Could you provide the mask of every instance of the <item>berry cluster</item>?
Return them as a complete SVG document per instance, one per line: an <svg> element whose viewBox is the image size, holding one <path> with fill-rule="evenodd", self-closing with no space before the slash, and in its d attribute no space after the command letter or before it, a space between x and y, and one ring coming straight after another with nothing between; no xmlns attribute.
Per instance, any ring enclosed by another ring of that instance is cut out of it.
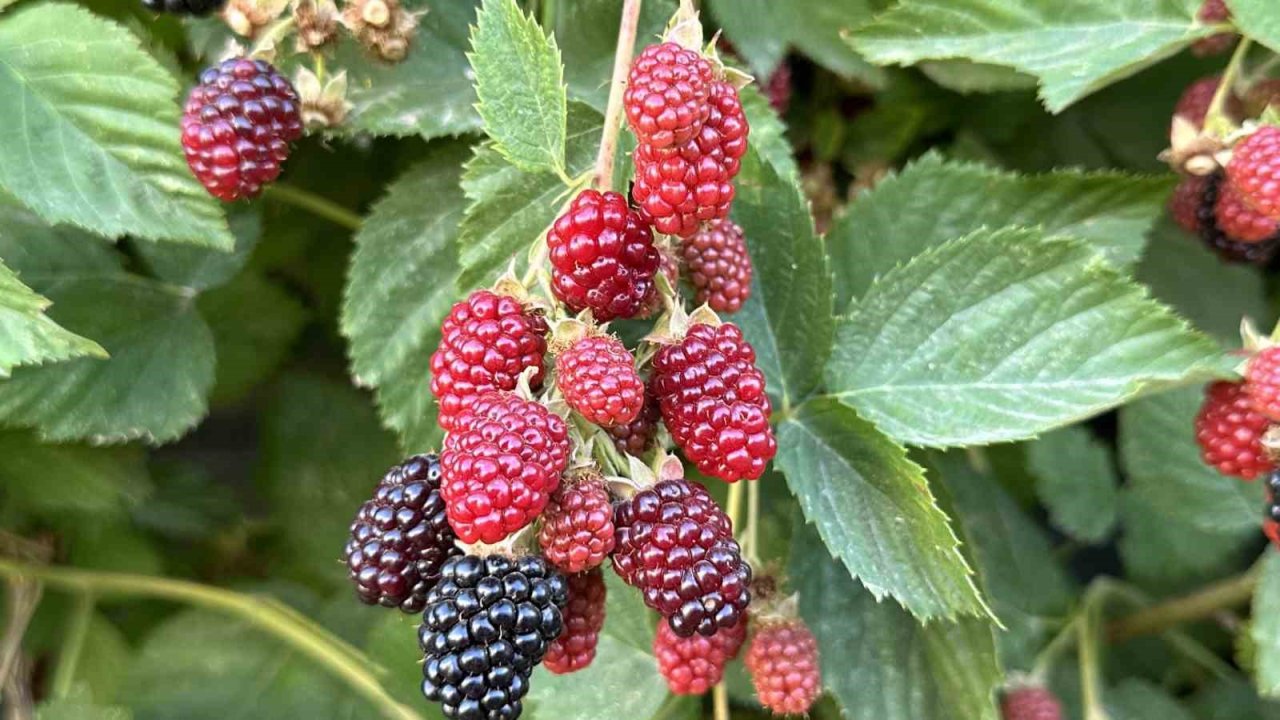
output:
<svg viewBox="0 0 1280 720"><path fill-rule="evenodd" d="M634 208L623 194L589 189L578 192L544 235L526 282L509 275L455 304L442 321L439 344L430 358L431 383L444 436L439 456L414 457L390 473L357 517L345 555L361 599L422 613L423 693L442 705L444 717L512 720L520 715L532 668L542 662L553 673L572 673L590 665L605 618L604 562L663 616L657 642L662 673L685 692L705 692L747 638L752 571L735 539L733 523L702 485L685 479L681 462L669 454L668 439L706 475L730 482L760 478L776 450L763 374L741 329L714 314L738 310L747 299L753 271L741 228L726 219L739 161L746 149L747 125L735 88L723 80L717 61L671 42L644 50L633 66L624 108L639 140ZM778 640L762 629L756 674L761 701L781 712L804 712L816 691L816 657L795 657L796 634ZM608 330L607 322L650 315L664 311L640 348L630 348ZM680 296L676 261L683 261L700 309L689 315ZM660 232L686 238L680 249Z"/></svg>

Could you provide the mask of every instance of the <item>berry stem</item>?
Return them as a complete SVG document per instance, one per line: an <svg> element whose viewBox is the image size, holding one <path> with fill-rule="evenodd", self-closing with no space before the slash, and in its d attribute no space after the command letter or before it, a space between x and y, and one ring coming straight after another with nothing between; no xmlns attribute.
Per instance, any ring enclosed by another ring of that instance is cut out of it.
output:
<svg viewBox="0 0 1280 720"><path fill-rule="evenodd" d="M619 30L601 143L595 165L594 186L603 192L612 189L614 162L622 121L623 95L635 45L642 0L624 0Z"/></svg>
<svg viewBox="0 0 1280 720"><path fill-rule="evenodd" d="M1137 637L1162 632L1183 623L1208 618L1225 609L1238 606L1249 601L1257 584L1260 568L1256 566L1245 573L1207 586L1191 594L1156 604L1119 619L1109 625L1107 629L1108 638L1113 642L1120 642Z"/></svg>
<svg viewBox="0 0 1280 720"><path fill-rule="evenodd" d="M1109 720L1109 715L1104 706L1101 695L1100 660L1098 646L1101 612L1100 594L1092 593L1085 598L1081 614L1076 623L1078 648L1078 658L1084 716L1084 720Z"/></svg>
<svg viewBox="0 0 1280 720"><path fill-rule="evenodd" d="M0 558L0 575L13 580L35 580L66 591L103 597L111 596L159 598L223 612L243 620L277 637L345 682L380 710L383 717L393 720L423 720L422 716L393 698L380 683L377 677L381 670L357 649L311 623L299 622L293 614L282 612L274 602L218 588L185 581L134 574L90 571L25 564Z"/></svg>
<svg viewBox="0 0 1280 720"><path fill-rule="evenodd" d="M68 697L73 687L77 670L93 615L96 600L92 592L77 596L71 612L70 619L66 626L62 643L58 656L51 688L52 697L61 699Z"/></svg>
<svg viewBox="0 0 1280 720"><path fill-rule="evenodd" d="M730 484L728 494L726 505L726 513L730 520L735 533L740 532L742 528L740 523L744 492L743 484L750 481L741 480Z"/></svg>
<svg viewBox="0 0 1280 720"><path fill-rule="evenodd" d="M758 482L751 482L748 486L748 497L747 502L748 512L746 546L746 555L753 561L758 562L759 550L758 542L759 530L759 510L760 502Z"/></svg>
<svg viewBox="0 0 1280 720"><path fill-rule="evenodd" d="M263 196L272 200L296 207L353 231L359 230L362 224L362 218L354 212L326 198L306 190L285 184L279 183L267 186L263 190Z"/></svg>
<svg viewBox="0 0 1280 720"><path fill-rule="evenodd" d="M1250 40L1246 37L1242 37L1225 70L1205 116L1204 127L1216 135L1225 136L1235 129L1235 125L1225 112L1227 101L1235 89L1237 79L1240 74L1251 44Z"/></svg>
<svg viewBox="0 0 1280 720"><path fill-rule="evenodd" d="M40 583L29 579L20 578L9 581L5 594L5 615L7 619L3 637L0 641L0 688L4 687L3 683L12 677L19 665L23 639L30 621L42 597L43 589Z"/></svg>
<svg viewBox="0 0 1280 720"><path fill-rule="evenodd" d="M730 720L729 700L726 686L723 681L714 686L713 691L714 720Z"/></svg>

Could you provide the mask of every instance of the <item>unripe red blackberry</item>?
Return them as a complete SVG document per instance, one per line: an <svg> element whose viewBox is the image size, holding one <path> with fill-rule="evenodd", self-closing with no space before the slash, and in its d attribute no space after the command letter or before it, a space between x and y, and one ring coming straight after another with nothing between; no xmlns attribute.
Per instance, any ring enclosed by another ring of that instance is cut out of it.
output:
<svg viewBox="0 0 1280 720"><path fill-rule="evenodd" d="M1208 37L1199 39L1192 44L1192 53L1197 56L1202 57L1221 54L1231 49L1238 38L1236 34L1228 32L1215 34ZM1197 14L1197 20L1201 23L1207 25L1221 24L1231 21L1231 13L1224 0L1204 0Z"/></svg>
<svg viewBox="0 0 1280 720"><path fill-rule="evenodd" d="M1280 422L1280 346L1269 346L1259 350L1249 360L1246 367L1244 389L1253 410L1262 415L1272 422Z"/></svg>
<svg viewBox="0 0 1280 720"><path fill-rule="evenodd" d="M735 194L733 183L740 167L740 159L745 154L749 129L736 89L726 82L713 82L709 101L710 113L700 132L690 141L670 148L660 149L641 142L633 154L636 174L632 192L637 204L656 229L667 234L688 237L695 233L703 222L727 217Z"/></svg>
<svg viewBox="0 0 1280 720"><path fill-rule="evenodd" d="M564 486L554 495L543 514L543 522L539 535L539 542L547 561L566 574L580 573L601 565L615 546L615 530L612 505L602 477L592 473Z"/></svg>
<svg viewBox="0 0 1280 720"><path fill-rule="evenodd" d="M1269 262L1280 248L1280 235L1260 242L1243 242L1230 237L1219 227L1216 215L1217 199L1224 182L1220 173L1206 177L1200 206L1197 215L1201 238L1206 245L1223 259L1232 262L1240 262L1262 264Z"/></svg>
<svg viewBox="0 0 1280 720"><path fill-rule="evenodd" d="M344 556L360 599L367 604L378 604L416 613L422 610L428 592L438 579L440 568L447 559L461 553L455 543L455 536L447 521L444 501L440 494L441 472L438 456L431 454L411 457L388 471L377 487L374 497L363 504L352 525Z"/></svg>
<svg viewBox="0 0 1280 720"><path fill-rule="evenodd" d="M1023 686L1006 690L1001 700L1001 710L1002 720L1062 720L1064 716L1061 705L1055 695L1046 688L1039 686Z"/></svg>
<svg viewBox="0 0 1280 720"><path fill-rule="evenodd" d="M450 559L441 570L441 579L429 594L418 639L424 655L422 692L427 699L441 704L444 717L462 720L513 720L522 714L522 700L528 691L530 674L563 630L562 610L567 600L568 582L540 558L529 556L513 559L497 555L482 557L466 555Z"/></svg>
<svg viewBox="0 0 1280 720"><path fill-rule="evenodd" d="M1169 199L1168 206L1171 215L1178 224L1189 232L1196 233L1200 232L1199 221L1199 208L1202 202L1206 179L1198 176L1190 176L1182 179L1175 188Z"/></svg>
<svg viewBox="0 0 1280 720"><path fill-rule="evenodd" d="M717 312L730 313L737 312L750 295L753 269L742 228L728 219L711 222L681 244L681 255L688 272L688 277L696 292L695 301L700 304L704 303Z"/></svg>
<svg viewBox="0 0 1280 720"><path fill-rule="evenodd" d="M1270 424L1266 417L1255 411L1241 383L1218 381L1207 386L1204 402L1195 420L1195 431L1203 461L1225 475L1251 480L1271 470L1273 466L1262 443L1262 439Z"/></svg>
<svg viewBox="0 0 1280 720"><path fill-rule="evenodd" d="M518 299L486 290L475 290L464 300L454 305L442 323L440 344L430 359L432 392L439 401L439 426L446 431L454 429L456 417L472 399L485 392L515 390L522 373L529 368L537 368L530 380L531 390L540 390L543 379L543 357L546 352L548 327L542 315L525 307Z"/></svg>
<svg viewBox="0 0 1280 720"><path fill-rule="evenodd" d="M634 420L629 423L605 429L606 433L612 438L615 446L620 452L641 458L652 446L657 436L660 411L656 398L647 388L641 411Z"/></svg>
<svg viewBox="0 0 1280 720"><path fill-rule="evenodd" d="M819 657L816 639L802 620L794 618L764 623L755 633L744 661L760 702L765 708L778 715L806 715L820 694L822 687L819 665Z"/></svg>
<svg viewBox="0 0 1280 720"><path fill-rule="evenodd" d="M623 98L624 107L628 121L638 140L655 148L666 148L685 143L696 135L707 118L710 109L707 104L714 72L711 64L698 53L671 42L647 46L632 64Z"/></svg>
<svg viewBox="0 0 1280 720"><path fill-rule="evenodd" d="M543 663L549 671L556 674L568 674L585 668L590 665L596 654L599 634L605 622L607 591L602 572L598 567L587 572L568 576L568 602L563 612L564 632L549 646Z"/></svg>
<svg viewBox="0 0 1280 720"><path fill-rule="evenodd" d="M1249 208L1229 184L1224 184L1219 187L1218 198L1214 210L1218 228L1229 237L1239 243L1257 243L1273 238L1280 229L1280 223Z"/></svg>
<svg viewBox="0 0 1280 720"><path fill-rule="evenodd" d="M641 590L645 604L661 613L676 634L685 637L698 633L706 637L740 622L750 601L751 570L733 537L732 523L703 487L682 479L663 480L619 504L615 511L616 545L613 557L614 568L625 582Z"/></svg>
<svg viewBox="0 0 1280 720"><path fill-rule="evenodd" d="M792 71L789 63L784 59L773 71L766 80L764 91L773 109L780 114L785 114L789 107L792 94Z"/></svg>
<svg viewBox="0 0 1280 720"><path fill-rule="evenodd" d="M568 460L570 446L565 422L542 405L510 393L490 392L473 399L456 418L452 431L445 438L441 458L443 474L442 492L450 525L464 543L496 543L529 524L541 514L559 483Z"/></svg>
<svg viewBox="0 0 1280 720"><path fill-rule="evenodd" d="M658 664L659 671L671 692L677 695L703 695L722 680L725 668L732 659L736 657L746 638L748 624L741 620L738 624L720 630L710 637L699 635L681 637L675 634L666 623L660 623L653 641L653 652Z"/></svg>
<svg viewBox="0 0 1280 720"><path fill-rule="evenodd" d="M602 427L612 427L629 423L639 415L645 399L645 384L635 369L633 357L616 337L602 334L592 334L576 340L556 357L556 382L567 404L590 422Z"/></svg>
<svg viewBox="0 0 1280 720"><path fill-rule="evenodd" d="M1280 128L1272 126L1261 126L1233 148L1230 161L1226 167L1227 183L1248 207L1273 220L1280 220Z"/></svg>
<svg viewBox="0 0 1280 720"><path fill-rule="evenodd" d="M662 347L654 357L651 386L660 403L662 418L676 444L703 474L731 482L759 478L778 449L770 423L771 405L765 390L764 374L755 366L755 352L736 325L727 322L718 326L699 323L692 326L681 341Z"/></svg>
<svg viewBox="0 0 1280 720"><path fill-rule="evenodd" d="M546 237L552 269L552 288L557 298L575 313L589 308L597 321L604 322L617 318L631 318L641 312L654 289L654 276L659 267L660 259L650 227L638 212L630 208L625 197L617 193L585 190L578 194L566 212L555 220Z"/></svg>
<svg viewBox="0 0 1280 720"><path fill-rule="evenodd" d="M205 70L188 96L181 123L183 148L188 165L196 177L213 196L227 202L257 196L264 185L276 179L290 153L290 144L301 136L303 127L298 96L291 83L266 61L237 57Z"/></svg>

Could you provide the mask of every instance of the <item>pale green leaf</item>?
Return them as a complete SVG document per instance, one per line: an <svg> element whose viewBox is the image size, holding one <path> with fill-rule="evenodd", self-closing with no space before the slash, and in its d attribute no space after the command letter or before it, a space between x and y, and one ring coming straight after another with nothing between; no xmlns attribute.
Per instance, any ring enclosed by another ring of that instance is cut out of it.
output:
<svg viewBox="0 0 1280 720"><path fill-rule="evenodd" d="M1117 266L1133 264L1141 256L1147 231L1162 211L1171 182L1166 178L1140 178L1122 173L1083 173L1070 170L1026 177L976 164L947 161L932 152L857 198L826 235L835 274L837 308L843 308L851 298L860 297L876 278L927 249L982 228L997 228L1008 225L1039 226L1048 234L1071 236L1089 241Z"/></svg>
<svg viewBox="0 0 1280 720"><path fill-rule="evenodd" d="M1252 612L1253 621L1249 625L1250 636L1255 644L1255 658L1254 679L1260 693L1270 697L1280 697L1280 553L1273 548L1269 548L1261 565L1261 572L1258 585L1254 593Z"/></svg>
<svg viewBox="0 0 1280 720"><path fill-rule="evenodd" d="M41 365L83 356L106 357L106 351L93 341L69 332L44 314L51 302L24 285L12 271L0 260L0 379L9 377L11 369L20 365Z"/></svg>
<svg viewBox="0 0 1280 720"><path fill-rule="evenodd" d="M1121 493L1120 522L1125 531L1119 536L1118 547L1127 578L1162 592L1188 590L1200 584L1229 574L1244 558L1260 539L1261 531L1256 528L1212 531L1186 524L1180 519L1165 514L1150 504L1147 498L1126 489ZM1223 482L1239 482L1224 478Z"/></svg>
<svg viewBox="0 0 1280 720"><path fill-rule="evenodd" d="M1051 515L1054 524L1073 537L1089 543L1097 543L1105 539L1115 525L1117 514L1117 494L1118 480L1111 451L1083 426L1070 426L1052 432L1029 444L1027 451L1030 469L1037 476L1036 491ZM1136 406L1125 407L1124 412Z"/></svg>
<svg viewBox="0 0 1280 720"><path fill-rule="evenodd" d="M1004 66L973 62L965 60L942 60L920 63L920 70L933 81L946 88L963 94L1002 92L1034 88L1036 84L1035 78Z"/></svg>
<svg viewBox="0 0 1280 720"><path fill-rule="evenodd" d="M852 409L828 398L814 398L799 408L780 425L778 463L810 523L815 525L826 546L878 601L890 596L923 620L987 612L946 515L936 505L921 468L907 459L905 450L856 415Z"/></svg>
<svg viewBox="0 0 1280 720"><path fill-rule="evenodd" d="M843 40L842 35L872 19L874 8L871 0L792 0L786 3L771 2L767 0L718 0L709 4L715 18L725 30L727 37L748 63L762 83L784 59L788 48L792 46L825 67L842 76L857 79L874 86L884 83L883 73L866 61Z"/></svg>
<svg viewBox="0 0 1280 720"><path fill-rule="evenodd" d="M553 38L547 36L532 18L524 14L514 0L483 0L472 35L469 59L474 70L479 111L487 133L500 153L513 164L528 172L551 170L563 173L565 166L567 99L559 50Z"/></svg>
<svg viewBox="0 0 1280 720"><path fill-rule="evenodd" d="M131 720L133 717L127 708L95 704L90 697L87 688L80 684L68 697L45 700L36 707L35 720Z"/></svg>
<svg viewBox="0 0 1280 720"><path fill-rule="evenodd" d="M476 145L474 157L468 162L460 182L469 202L460 230L459 251L463 270L458 285L466 289L491 283L515 259L521 268L532 244L543 241L543 236L568 198L564 184L554 172L524 172L508 162L489 144ZM571 106L568 137L567 170L571 175L591 169L600 140L603 118L592 109L576 103Z"/></svg>
<svg viewBox="0 0 1280 720"><path fill-rule="evenodd" d="M122 519L147 496L150 487L143 453L136 448L93 448L81 445L56 445L41 443L29 432L0 431L0 484L5 490L6 507L64 530L92 519Z"/></svg>
<svg viewBox="0 0 1280 720"><path fill-rule="evenodd" d="M848 38L855 48L875 63L909 65L922 61L959 58L1014 68L1040 78L1040 98L1049 110L1057 113L1082 97L1173 54L1209 31L1194 24L1193 15L1197 3L1187 0L951 0L907 0L877 18L873 23L858 29Z"/></svg>
<svg viewBox="0 0 1280 720"><path fill-rule="evenodd" d="M1203 462L1195 436L1194 420L1203 401L1203 390L1198 387L1188 387L1142 399L1121 409L1119 419L1119 446L1130 489L1176 524L1195 527L1207 532L1245 531L1258 528L1262 518L1263 488L1261 483L1248 483L1224 476Z"/></svg>
<svg viewBox="0 0 1280 720"><path fill-rule="evenodd" d="M1021 439L1097 414L1146 392L1211 376L1219 353L1214 342L1188 329L1180 319L1147 297L1143 289L1120 276L1084 242L1047 238L1037 230L1010 229L981 231L934 248L880 277L840 326L826 377L828 388L891 436L907 443L928 446L973 445Z"/></svg>
<svg viewBox="0 0 1280 720"><path fill-rule="evenodd" d="M573 0L557 5L554 13L555 37L562 54L566 81L572 97L586 103L602 114L605 110L613 64L623 0ZM637 33L638 48L658 40L677 7L675 0L650 0L642 4Z"/></svg>
<svg viewBox="0 0 1280 720"><path fill-rule="evenodd" d="M148 239L177 241L229 249L233 241L218 205L191 175L181 151L176 82L125 29L70 3L31 4L0 16L0 97L7 98L0 106L0 184L50 222L69 222L113 238L127 234Z"/></svg>
<svg viewBox="0 0 1280 720"><path fill-rule="evenodd" d="M355 238L356 247L344 296L340 328L350 342L351 368L359 384L375 388L383 422L399 433L404 450L425 451L440 441L440 432L435 422L436 402L430 391L429 359L439 342L440 324L451 305L463 296L454 286L459 268L456 243L465 201L459 182L468 148L458 143L437 147L429 157L392 184L386 196L375 205Z"/></svg>
<svg viewBox="0 0 1280 720"><path fill-rule="evenodd" d="M829 354L834 323L832 307L831 276L822 238L815 233L807 202L793 179L784 176L752 150L743 159L732 217L744 230L754 269L751 297L732 320L740 325L756 352L757 362L765 374L769 393L784 407L799 403L820 384L823 364Z"/></svg>
<svg viewBox="0 0 1280 720"><path fill-rule="evenodd" d="M882 720L995 720L994 690L1004 676L997 662L991 626L984 620L969 618L954 623L940 620L924 624L894 603L877 602L872 594L857 584L839 563L831 559L814 532L804 528L793 545L789 573L800 599L801 613L819 641L825 687L839 701L846 717Z"/></svg>
<svg viewBox="0 0 1280 720"><path fill-rule="evenodd" d="M1231 12L1231 21L1243 33L1263 44L1273 51L1280 52L1280 16L1276 12L1276 7L1271 0L1226 0Z"/></svg>
<svg viewBox="0 0 1280 720"><path fill-rule="evenodd" d="M247 262L262 233L261 213L253 210L240 210L230 214L228 220L234 239L234 247L230 252L180 245L140 241L135 244L136 250L153 275L161 280L201 292L224 285L237 275Z"/></svg>
<svg viewBox="0 0 1280 720"><path fill-rule="evenodd" d="M750 146L772 167L779 177L796 179L797 183L800 175L790 142L786 136L786 128L767 99L760 91L757 85L753 84L739 90L742 104L750 126Z"/></svg>

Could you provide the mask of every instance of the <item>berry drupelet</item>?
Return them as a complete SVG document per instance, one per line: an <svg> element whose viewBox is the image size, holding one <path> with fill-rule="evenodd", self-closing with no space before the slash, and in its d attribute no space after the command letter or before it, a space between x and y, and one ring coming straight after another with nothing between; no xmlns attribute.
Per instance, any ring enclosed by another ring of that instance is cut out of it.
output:
<svg viewBox="0 0 1280 720"><path fill-rule="evenodd" d="M713 77L713 69L710 63L698 53L671 42L647 46L632 64L623 98L624 108L630 126L640 141L658 150L685 143L697 134L706 120L710 109L707 102Z"/></svg>
<svg viewBox="0 0 1280 720"><path fill-rule="evenodd" d="M592 473L561 487L543 512L539 543L548 562L566 574L580 573L600 566L614 549L616 540L612 506L608 492L600 475Z"/></svg>
<svg viewBox="0 0 1280 720"><path fill-rule="evenodd" d="M760 702L765 708L778 715L806 715L821 693L821 682L817 641L804 622L797 618L764 623L755 633L744 661Z"/></svg>
<svg viewBox="0 0 1280 720"><path fill-rule="evenodd" d="M660 419L660 410L656 397L647 388L644 403L640 412L634 420L629 423L605 429L617 449L624 454L640 457L652 447L657 436Z"/></svg>
<svg viewBox="0 0 1280 720"><path fill-rule="evenodd" d="M423 609L428 592L438 579L441 566L450 558L461 553L455 543L455 536L447 521L444 501L440 494L441 472L438 456L431 454L411 457L388 471L377 487L374 497L362 505L354 522L343 554L361 601L416 613Z"/></svg>
<svg viewBox="0 0 1280 720"><path fill-rule="evenodd" d="M1272 463L1262 443L1262 439L1270 424L1266 417L1255 411L1242 383L1219 381L1207 386L1204 402L1195 420L1195 432L1204 462L1225 475L1251 480L1272 469Z"/></svg>
<svg viewBox="0 0 1280 720"><path fill-rule="evenodd" d="M1217 217L1218 197L1224 182L1221 172L1206 177L1201 196L1201 203L1197 213L1197 222L1201 237L1205 244L1221 258L1231 262L1262 264L1269 262L1280 248L1280 234L1258 242L1245 242L1230 236L1220 227Z"/></svg>
<svg viewBox="0 0 1280 720"><path fill-rule="evenodd" d="M613 427L630 423L641 413L645 399L645 386L634 366L634 358L617 338L607 335L591 335L576 340L556 357L557 384L567 404L593 424L603 427Z"/></svg>
<svg viewBox="0 0 1280 720"><path fill-rule="evenodd" d="M607 592L602 570L596 569L568 577L568 602L563 612L564 631L548 648L544 662L545 667L551 672L557 674L567 674L586 668L594 659L599 636L605 621Z"/></svg>
<svg viewBox="0 0 1280 720"><path fill-rule="evenodd" d="M736 313L750 296L753 269L742 228L728 219L711 222L681 244L681 255L690 282L695 290L695 301L700 304L706 303L715 312Z"/></svg>
<svg viewBox="0 0 1280 720"><path fill-rule="evenodd" d="M660 622L653 641L653 652L658 664L659 671L671 692L677 695L703 695L722 680L725 668L738 654L747 636L747 622L743 620L733 626L721 629L712 636L694 635L690 637L681 637L675 634L667 624Z"/></svg>

